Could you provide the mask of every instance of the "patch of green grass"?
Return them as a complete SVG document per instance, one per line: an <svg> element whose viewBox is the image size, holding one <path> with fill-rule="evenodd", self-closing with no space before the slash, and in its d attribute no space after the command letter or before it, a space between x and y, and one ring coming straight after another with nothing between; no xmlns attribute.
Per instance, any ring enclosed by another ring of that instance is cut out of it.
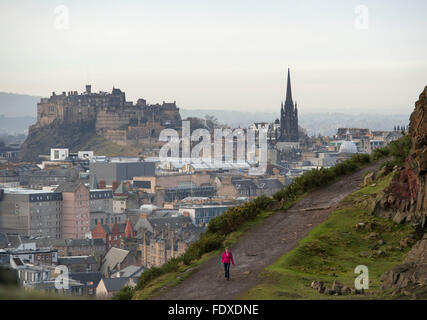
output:
<svg viewBox="0 0 427 320"><path fill-rule="evenodd" d="M96 154L110 156L136 156L143 150L144 146L135 142L131 144L124 146L118 144L108 140L101 136L97 135L94 135L82 145L79 145L75 150L93 150ZM155 143L152 144L154 147Z"/></svg>
<svg viewBox="0 0 427 320"><path fill-rule="evenodd" d="M284 255L263 271L261 283L242 295L241 299L347 299L352 298L365 299L391 298L380 290L380 276L397 264L401 263L409 249L400 249L399 241L405 238L414 231L412 227L407 225L399 225L389 220L371 214L371 209L360 205L359 199L364 197L370 199L387 186L393 177L389 175L383 179L375 182L376 186L369 186L361 189L346 197L345 206L331 213L326 221L313 229L305 238L300 241L298 247ZM370 287L367 295L347 296L331 296L320 294L310 287L312 281L317 280L323 281L326 286L330 288L334 279L349 287L354 288L354 281L357 276L354 272L355 267L359 265L366 265L369 269ZM367 225L372 225L372 229L366 228L358 230L354 227L361 222ZM376 250L381 250L386 253L380 256L376 256ZM378 233L378 238L369 237L372 232ZM362 252L370 253L368 257L361 256ZM378 239L384 240L384 244L378 245Z"/></svg>

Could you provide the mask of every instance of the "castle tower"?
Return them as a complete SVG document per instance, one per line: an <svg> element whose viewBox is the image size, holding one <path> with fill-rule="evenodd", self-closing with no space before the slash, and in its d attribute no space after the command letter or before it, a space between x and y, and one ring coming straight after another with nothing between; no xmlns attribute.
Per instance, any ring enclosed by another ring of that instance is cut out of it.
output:
<svg viewBox="0 0 427 320"><path fill-rule="evenodd" d="M281 113L280 122L280 136L279 141L288 142L298 142L298 112L296 104L295 102L295 106L292 97L291 83L290 74L290 70L288 67L287 83L285 104L282 101L280 115Z"/></svg>

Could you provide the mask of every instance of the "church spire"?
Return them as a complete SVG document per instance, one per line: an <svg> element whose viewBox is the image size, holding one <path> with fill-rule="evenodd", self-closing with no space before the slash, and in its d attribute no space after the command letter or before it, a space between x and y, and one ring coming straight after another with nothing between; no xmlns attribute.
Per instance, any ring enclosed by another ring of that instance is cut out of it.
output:
<svg viewBox="0 0 427 320"><path fill-rule="evenodd" d="M288 68L287 82L287 86L286 97L285 104L291 103L293 105L292 97L291 86L290 73L290 69Z"/></svg>
<svg viewBox="0 0 427 320"><path fill-rule="evenodd" d="M298 135L299 137L298 128L298 109L296 103L294 104L292 97L291 85L290 72L290 68L288 68L287 81L286 98L284 104L282 101L281 107L280 130L280 141L289 142L298 142Z"/></svg>

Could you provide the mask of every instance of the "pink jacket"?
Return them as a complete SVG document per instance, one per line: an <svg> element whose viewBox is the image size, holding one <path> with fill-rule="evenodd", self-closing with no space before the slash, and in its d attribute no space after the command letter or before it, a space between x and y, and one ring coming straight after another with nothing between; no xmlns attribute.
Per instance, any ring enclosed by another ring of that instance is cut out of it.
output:
<svg viewBox="0 0 427 320"><path fill-rule="evenodd" d="M228 253L224 252L222 254L221 259L221 263L230 263L230 260L233 265L234 265L234 262L232 254L229 250Z"/></svg>

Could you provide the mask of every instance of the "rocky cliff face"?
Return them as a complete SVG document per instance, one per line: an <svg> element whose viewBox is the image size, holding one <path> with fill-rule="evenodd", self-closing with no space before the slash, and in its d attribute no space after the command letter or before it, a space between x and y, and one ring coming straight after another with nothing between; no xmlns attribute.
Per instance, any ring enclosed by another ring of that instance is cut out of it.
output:
<svg viewBox="0 0 427 320"><path fill-rule="evenodd" d="M426 224L427 208L427 185L426 181L427 177L427 85L415 105L415 109L411 115L410 120L409 135L411 142L411 147L410 152L400 173L392 182L388 188L378 197L375 209L376 214L390 218L398 223L402 223L406 222L421 225L423 228Z"/></svg>
<svg viewBox="0 0 427 320"><path fill-rule="evenodd" d="M398 223L408 222L416 225L421 234L425 231L427 211L427 92L427 85L415 105L415 109L411 115L410 120L409 134L411 141L411 147L410 152L400 173L392 182L383 194L379 195L375 208L375 213L384 216L391 218ZM425 299L427 296L427 234L424 234L423 238L414 245L403 263L397 266L390 271L383 274L382 279L382 289L392 289L394 294L399 294L409 295L415 298Z"/></svg>
<svg viewBox="0 0 427 320"><path fill-rule="evenodd" d="M413 295L415 291L418 295L422 295L417 298L427 298L427 234L425 234L423 238L414 245L408 254L403 263L397 266L390 271L383 274L381 278L383 289L392 289L395 294L402 293L405 295Z"/></svg>
<svg viewBox="0 0 427 320"><path fill-rule="evenodd" d="M94 121L84 121L77 123L68 123L59 121L55 121L50 124L39 128L33 127L30 128L28 136L21 148L19 158L23 161L37 161L40 154L50 154L50 148L67 148L72 149L77 147L95 135L95 125Z"/></svg>

